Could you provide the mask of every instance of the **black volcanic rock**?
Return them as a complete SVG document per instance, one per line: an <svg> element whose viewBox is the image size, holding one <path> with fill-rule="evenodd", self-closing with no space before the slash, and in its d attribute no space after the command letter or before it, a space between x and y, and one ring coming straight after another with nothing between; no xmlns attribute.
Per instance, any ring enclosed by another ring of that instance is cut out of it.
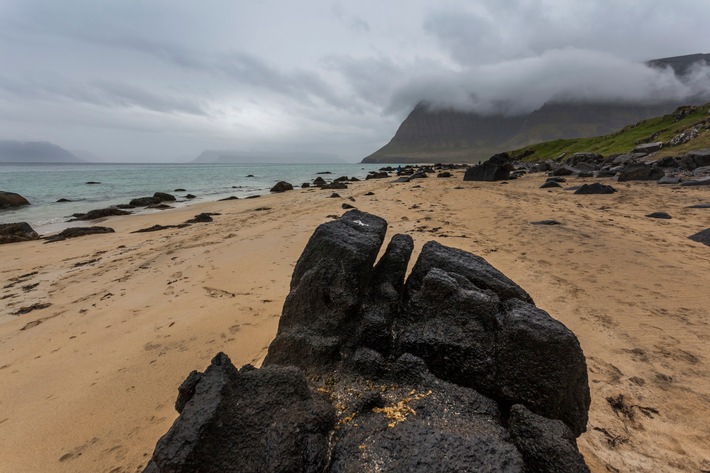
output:
<svg viewBox="0 0 710 473"><path fill-rule="evenodd" d="M501 153L493 156L483 163L469 168L465 172L463 181L491 181L506 180L510 178L510 172L515 170L511 159L507 153Z"/></svg>
<svg viewBox="0 0 710 473"><path fill-rule="evenodd" d="M664 177L665 174L662 168L654 167L644 164L634 164L625 167L621 170L618 177L618 181L622 182L634 180L654 180L656 181Z"/></svg>
<svg viewBox="0 0 710 473"><path fill-rule="evenodd" d="M165 201L176 201L176 199L173 195L165 193L160 192L156 192L152 197L144 197L132 199L129 204L130 205L136 207L146 207L152 205L157 205Z"/></svg>
<svg viewBox="0 0 710 473"><path fill-rule="evenodd" d="M10 192L0 191L0 210L4 210L23 206L30 205L30 202L25 198L19 194Z"/></svg>
<svg viewBox="0 0 710 473"><path fill-rule="evenodd" d="M35 240L39 239L39 236L29 224L25 222L20 222L18 223L14 223L0 224L0 244L13 243L18 242Z"/></svg>
<svg viewBox="0 0 710 473"><path fill-rule="evenodd" d="M328 462L328 435L335 425L334 409L320 397L309 390L305 376L296 368L266 368L257 370L246 367L239 372L224 353L219 353L203 374L191 374L182 386L177 404L181 408L181 415L157 445L150 462L145 469L145 473L190 472L256 473L267 472L319 472L324 470ZM223 442L231 440L227 446Z"/></svg>
<svg viewBox="0 0 710 473"><path fill-rule="evenodd" d="M690 239L697 242L702 243L708 246L710 246L710 228L708 228L688 237Z"/></svg>
<svg viewBox="0 0 710 473"><path fill-rule="evenodd" d="M376 265L388 224L379 217L354 210L317 228L297 262L277 332L260 370L247 365L238 372L221 353L204 373L192 372L180 387L176 408L181 415L157 445L146 472L324 472L479 471L486 472L587 471L574 439L585 430L590 399L585 358L576 337L565 326L534 306L530 295L480 257L433 242L425 244L406 282L405 278L414 244L408 235L395 235Z"/></svg>
<svg viewBox="0 0 710 473"><path fill-rule="evenodd" d="M128 215L132 213L115 207L106 207L108 208L98 209L92 210L84 214L79 214L73 219L68 221L83 221L94 220L111 216L115 216Z"/></svg>
<svg viewBox="0 0 710 473"><path fill-rule="evenodd" d="M58 234L43 238L48 242L54 242L93 234L114 233L113 229L108 227L95 226L91 227L73 227L64 230Z"/></svg>
<svg viewBox="0 0 710 473"><path fill-rule="evenodd" d="M546 418L532 413L522 405L517 404L511 407L509 422L509 429L513 442L521 453L530 472L560 473L589 473L589 469L577 448L574 435L563 422Z"/></svg>
<svg viewBox="0 0 710 473"><path fill-rule="evenodd" d="M591 184L584 184L575 190L574 194L588 195L595 194L612 194L618 191L611 186L606 185L599 183L593 183Z"/></svg>
<svg viewBox="0 0 710 473"><path fill-rule="evenodd" d="M273 186L270 190L270 192L275 193L281 193L286 191L293 190L293 185L287 182L283 181L279 181L278 183Z"/></svg>

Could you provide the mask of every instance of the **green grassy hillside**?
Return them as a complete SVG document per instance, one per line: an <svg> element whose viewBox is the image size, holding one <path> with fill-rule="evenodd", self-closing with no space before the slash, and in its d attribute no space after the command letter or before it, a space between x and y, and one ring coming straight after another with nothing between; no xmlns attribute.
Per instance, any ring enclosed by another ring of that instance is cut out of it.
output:
<svg viewBox="0 0 710 473"><path fill-rule="evenodd" d="M671 114L645 120L629 126L610 134L590 138L564 139L549 141L517 149L509 153L515 158L530 161L536 161L555 158L564 153L568 156L576 152L595 152L606 156L631 152L638 144L654 142L662 142L667 143L675 137L692 129L697 130L697 136L685 143L673 146L667 145L655 155L660 157L668 155L679 155L691 149L710 148L710 104L695 107L681 107Z"/></svg>

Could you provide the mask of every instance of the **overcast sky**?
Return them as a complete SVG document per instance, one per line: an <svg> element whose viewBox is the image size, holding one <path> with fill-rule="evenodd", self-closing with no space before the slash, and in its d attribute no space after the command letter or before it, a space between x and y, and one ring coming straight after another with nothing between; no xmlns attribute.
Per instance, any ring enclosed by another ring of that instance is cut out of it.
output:
<svg viewBox="0 0 710 473"><path fill-rule="evenodd" d="M667 71L650 71L640 61L670 56L710 52L710 0L485 0L473 1L373 0L343 1L309 0L142 0L0 0L0 139L47 140L71 150L85 150L107 161L188 161L206 149L231 149L244 152L314 152L356 161L385 144L414 105L421 100L487 113L502 108L507 114L531 111L553 98L644 100L662 97L680 98L710 88L708 68L696 70L692 78L681 83Z"/></svg>

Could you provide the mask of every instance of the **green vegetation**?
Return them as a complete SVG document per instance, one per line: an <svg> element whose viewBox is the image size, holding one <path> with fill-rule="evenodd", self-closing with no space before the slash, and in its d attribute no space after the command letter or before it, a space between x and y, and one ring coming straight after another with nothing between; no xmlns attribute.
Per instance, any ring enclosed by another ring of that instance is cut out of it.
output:
<svg viewBox="0 0 710 473"><path fill-rule="evenodd" d="M568 156L576 152L594 152L606 156L631 152L638 144L656 142L667 142L682 133L694 128L699 132L691 141L675 146L665 146L655 156L680 155L692 149L710 148L710 103L702 106L695 106L680 107L673 113L659 117L648 119L626 127L616 132L607 135L587 138L569 139L561 139L524 147L510 152L512 157L529 161L537 161L556 158L564 153Z"/></svg>

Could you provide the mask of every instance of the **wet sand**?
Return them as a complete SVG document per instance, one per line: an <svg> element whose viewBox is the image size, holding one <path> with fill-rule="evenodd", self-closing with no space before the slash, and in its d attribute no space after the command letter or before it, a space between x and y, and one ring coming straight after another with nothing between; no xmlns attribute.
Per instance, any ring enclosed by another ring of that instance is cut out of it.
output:
<svg viewBox="0 0 710 473"><path fill-rule="evenodd" d="M710 323L710 248L686 238L710 226L710 209L686 209L688 205L710 202L709 188L672 188L644 182L610 183L620 191L614 195L578 196L560 189L542 190L543 175L526 176L508 183L463 182L460 170L450 179L431 178L405 183L378 180L356 183L338 192L343 198L328 198L332 190L298 190L251 200L206 203L156 214L116 217L91 224L111 226L117 233L90 236L54 243L34 242L0 245L1 277L0 312L0 472L141 471L158 439L177 417L173 407L179 385L191 370L204 370L217 351L225 351L236 365L260 363L274 334L295 262L316 226L345 211L340 206L345 202L388 219L391 235L404 231L415 238L415 254L430 239L481 255L530 293L537 304L577 333L588 360L592 401L588 431L577 441L593 471L710 471ZM178 224L201 212L219 212L213 222L150 233L129 233L156 224ZM671 213L671 221L644 217L655 210ZM52 304L19 316L12 313L34 304ZM562 226L533 225L529 222L555 218ZM572 179L566 185L583 182Z"/></svg>

